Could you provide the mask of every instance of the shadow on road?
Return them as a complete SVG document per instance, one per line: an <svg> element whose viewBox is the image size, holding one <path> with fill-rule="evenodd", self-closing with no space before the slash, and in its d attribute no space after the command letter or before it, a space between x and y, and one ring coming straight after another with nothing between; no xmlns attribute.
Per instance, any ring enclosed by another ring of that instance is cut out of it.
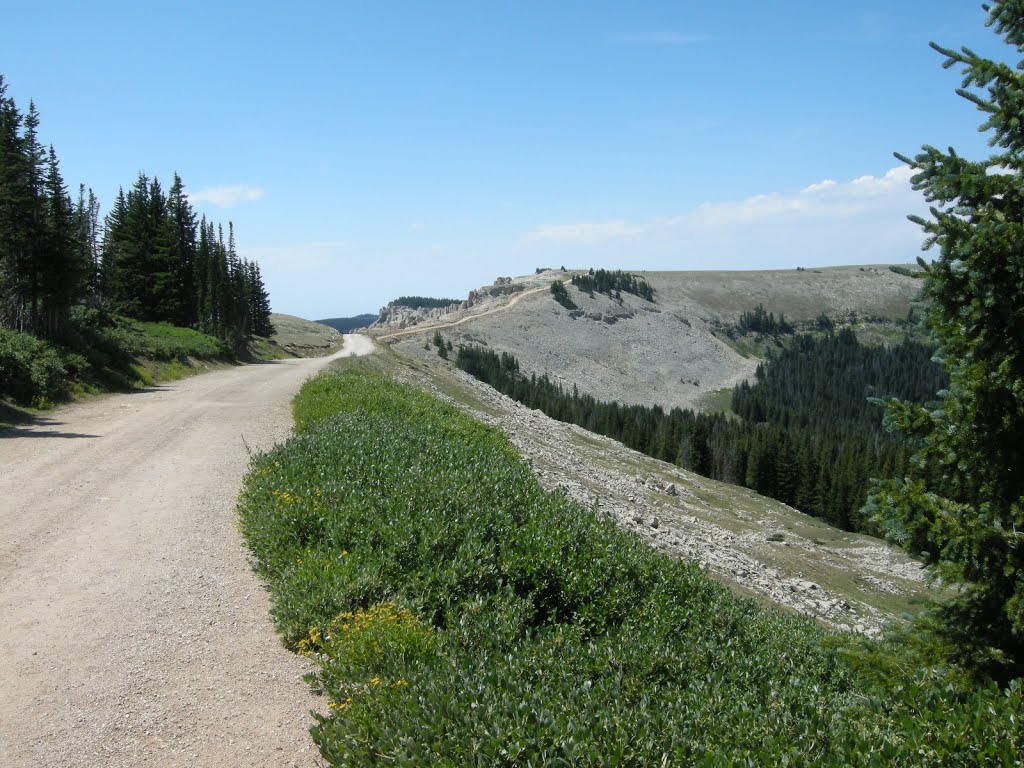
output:
<svg viewBox="0 0 1024 768"><path fill-rule="evenodd" d="M36 426L54 422L52 420L32 413L0 400L0 436L12 428L24 425L29 425Z"/></svg>
<svg viewBox="0 0 1024 768"><path fill-rule="evenodd" d="M100 436L90 434L55 431L51 428L62 426L64 422L48 417L32 413L0 401L0 439L7 438L39 437L74 438L95 438Z"/></svg>
<svg viewBox="0 0 1024 768"><path fill-rule="evenodd" d="M63 438L68 439L91 438L96 438L100 437L99 435L69 432L45 431L39 430L32 427L20 426L0 429L0 440L7 438Z"/></svg>

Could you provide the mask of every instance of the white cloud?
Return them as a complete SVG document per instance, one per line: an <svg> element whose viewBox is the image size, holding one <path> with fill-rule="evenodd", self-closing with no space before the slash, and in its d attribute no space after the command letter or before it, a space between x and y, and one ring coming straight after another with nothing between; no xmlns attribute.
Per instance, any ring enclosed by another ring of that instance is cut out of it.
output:
<svg viewBox="0 0 1024 768"><path fill-rule="evenodd" d="M264 195L263 187L241 184L206 187L189 194L189 199L194 203L208 202L220 208L232 208L243 202L251 202L261 199Z"/></svg>
<svg viewBox="0 0 1024 768"><path fill-rule="evenodd" d="M524 243L541 257L558 259L568 248L583 250L589 259L636 268L758 268L903 261L912 261L922 240L920 230L906 220L907 213L926 213L922 195L911 188L912 170L901 165L880 176L865 175L848 181L824 180L791 192L773 192L730 201L706 202L676 215L639 222L623 220L541 225L523 236Z"/></svg>
<svg viewBox="0 0 1024 768"><path fill-rule="evenodd" d="M559 243L595 243L617 238L634 236L644 233L644 227L629 225L623 220L612 220L559 225L541 225L525 235L524 239L529 242L548 241Z"/></svg>
<svg viewBox="0 0 1024 768"><path fill-rule="evenodd" d="M825 191L836 186L838 183L831 179L826 179L821 182L810 185L803 190L804 193L813 194Z"/></svg>
<svg viewBox="0 0 1024 768"><path fill-rule="evenodd" d="M866 214L872 210L887 209L897 200L909 202L914 193L910 186L909 180L913 173L909 168L902 166L890 170L880 177L865 175L844 183L828 179L808 186L794 194L775 193L752 196L743 200L703 204L692 212L676 219L680 221L688 220L697 226L723 227L769 220L776 222L781 218L791 220L815 218L848 218Z"/></svg>

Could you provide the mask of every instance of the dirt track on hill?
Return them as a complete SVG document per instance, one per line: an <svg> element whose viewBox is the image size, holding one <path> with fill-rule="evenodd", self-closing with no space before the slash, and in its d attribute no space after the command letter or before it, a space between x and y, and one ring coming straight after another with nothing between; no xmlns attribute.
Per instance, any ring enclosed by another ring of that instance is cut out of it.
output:
<svg viewBox="0 0 1024 768"><path fill-rule="evenodd" d="M381 341L386 341L396 339L404 336L431 331L437 331L454 327L485 317L509 310L525 297L550 290L542 287L528 290L514 294L511 300L494 308L475 314L467 315L455 321L438 323L425 323L406 329L397 331L376 337Z"/></svg>
<svg viewBox="0 0 1024 768"><path fill-rule="evenodd" d="M308 732L309 710L320 706L300 677L307 671L302 660L283 649L269 621L267 595L251 569L235 521L235 501L251 450L264 450L287 438L291 428L290 398L330 357L251 365L215 372L133 394L108 397L55 411L35 424L0 433L0 766L283 766L320 764ZM366 353L374 348L367 337L348 335L341 355Z"/></svg>

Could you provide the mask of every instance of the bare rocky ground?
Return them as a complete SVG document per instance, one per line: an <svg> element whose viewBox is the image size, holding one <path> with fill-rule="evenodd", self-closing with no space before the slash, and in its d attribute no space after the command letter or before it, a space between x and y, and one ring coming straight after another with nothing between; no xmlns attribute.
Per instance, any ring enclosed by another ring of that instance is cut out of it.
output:
<svg viewBox="0 0 1024 768"><path fill-rule="evenodd" d="M289 437L292 425L290 402L301 383L331 358L286 360L226 369L131 394L106 397L56 410L0 436L0 766L307 766L319 763L308 733L309 710L319 706L301 677L307 670L302 659L284 650L270 622L268 596L251 570L235 521L235 500L252 451L264 450ZM373 348L364 337L354 337L341 354L361 354Z"/></svg>
<svg viewBox="0 0 1024 768"><path fill-rule="evenodd" d="M628 449L617 442L561 422L524 407L440 360L420 345L392 356L388 367L395 375L438 395L506 433L547 489L560 489L582 505L608 517L666 554L698 562L720 581L740 592L812 617L831 628L874 636L905 612L915 612L923 599L933 596L920 565L897 549L871 537L845 533L780 503L741 488L715 482Z"/></svg>

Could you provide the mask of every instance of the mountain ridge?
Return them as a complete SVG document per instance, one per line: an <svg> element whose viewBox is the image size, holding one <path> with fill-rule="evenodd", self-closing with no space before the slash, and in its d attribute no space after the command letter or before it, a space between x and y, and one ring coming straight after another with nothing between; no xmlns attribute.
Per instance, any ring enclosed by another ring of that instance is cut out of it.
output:
<svg viewBox="0 0 1024 768"><path fill-rule="evenodd" d="M597 293L592 296L569 284L572 276L586 271L545 270L534 275L502 279L471 293L466 302L448 307L382 315L368 333L411 354L434 354L423 349L423 335L439 332L454 345L475 344L515 355L526 373L546 374L570 389L574 386L596 398L638 405L689 408L699 407L714 393L749 379L774 340L763 335L734 333L741 315L760 305L777 316L782 315L799 330L813 328L823 314L838 327L851 326L871 340L895 339L905 332L918 284L914 278L890 270L887 264L787 270L672 272L632 271L655 289L653 302L623 292L619 298ZM545 288L557 280L562 281L577 310L566 310Z"/></svg>

